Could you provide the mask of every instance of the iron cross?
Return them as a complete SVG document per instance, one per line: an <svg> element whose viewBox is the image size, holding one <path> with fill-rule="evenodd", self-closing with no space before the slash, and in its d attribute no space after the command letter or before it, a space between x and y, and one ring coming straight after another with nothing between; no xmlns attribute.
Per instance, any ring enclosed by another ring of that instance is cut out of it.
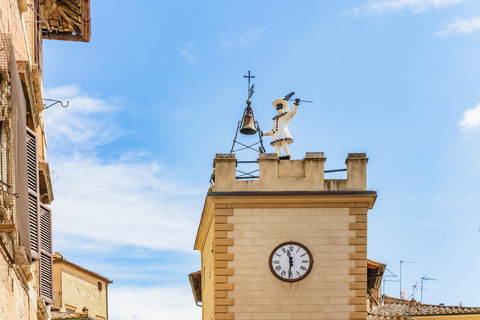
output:
<svg viewBox="0 0 480 320"><path fill-rule="evenodd" d="M250 73L250 71L248 71L248 76L244 76L244 78L248 78L248 99L250 99L254 92L253 89L253 85L251 88L250 84L250 80L251 78L255 78L255 76L251 76Z"/></svg>

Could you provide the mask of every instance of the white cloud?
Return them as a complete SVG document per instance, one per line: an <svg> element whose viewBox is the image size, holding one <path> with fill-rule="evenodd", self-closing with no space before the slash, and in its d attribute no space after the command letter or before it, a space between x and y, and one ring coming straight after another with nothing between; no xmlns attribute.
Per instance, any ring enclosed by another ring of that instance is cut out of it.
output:
<svg viewBox="0 0 480 320"><path fill-rule="evenodd" d="M171 287L153 288L143 288L130 286L124 287L118 287L113 284L109 286L109 319L114 320L150 320L165 319L188 320L202 319L202 309L196 306L194 300L188 281L186 279L184 287L178 288Z"/></svg>
<svg viewBox="0 0 480 320"><path fill-rule="evenodd" d="M77 155L73 157L54 158L50 160L50 168L55 171L57 178L54 183L55 200L52 206L55 217L55 232L63 234L85 236L98 241L122 245L132 245L158 249L179 249L187 251L192 250L199 208L201 204L200 200L203 190L194 189L187 184L177 180L170 174L168 169L154 162L146 163L138 159L136 163L118 161L103 163L98 159L88 156Z"/></svg>
<svg viewBox="0 0 480 320"><path fill-rule="evenodd" d="M193 66L199 66L199 57L195 54L193 53L194 47L192 44L187 43L183 48L177 48L177 50L180 54L183 59L189 64Z"/></svg>
<svg viewBox="0 0 480 320"><path fill-rule="evenodd" d="M63 108L58 104L51 107L45 111L45 128L47 136L53 140L76 144L77 148L91 148L100 145L106 144L117 138L123 134L109 121L105 121L107 117L117 111L121 110L122 104L121 99L114 98L110 101L100 99L81 94L78 86L73 85L51 89L45 91L45 96L49 97L53 97L57 100L62 100L64 105L69 101L69 107ZM97 120L98 116L103 116L102 121Z"/></svg>
<svg viewBox="0 0 480 320"><path fill-rule="evenodd" d="M378 16L402 10L408 10L415 14L421 13L433 8L440 8L445 7L464 2L466 0L390 0L386 1L381 1L371 2L365 6L357 7L350 12L357 15Z"/></svg>
<svg viewBox="0 0 480 320"><path fill-rule="evenodd" d="M434 34L435 36L444 37L444 38L451 35L466 35L478 30L480 30L480 17L474 17L474 18L467 20L459 18L455 18L452 22L450 22L443 26L443 29L439 31Z"/></svg>
<svg viewBox="0 0 480 320"><path fill-rule="evenodd" d="M463 116L460 122L460 125L463 130L466 130L475 128L480 127L480 102L477 106L471 109L466 110L463 114Z"/></svg>
<svg viewBox="0 0 480 320"><path fill-rule="evenodd" d="M119 110L117 103L80 94L80 90L76 87L55 89L57 93L63 91L66 97L70 94L71 107L65 109L58 107L47 110L46 125L53 147L49 155L49 161L55 197L52 207L54 214L54 232L61 235L68 235L72 238L70 246L75 247L75 235L91 238L93 243L100 243L102 248L113 246L131 245L157 249L179 249L191 252L198 220L198 211L202 204L203 189L196 189L189 183L180 181L175 174L175 168L168 168L155 161L146 161L140 154L127 150L118 159L107 161L98 157L94 148L100 144L106 144L124 134L110 122L112 113ZM62 237L63 242L68 241L69 237ZM65 242L62 247L69 247Z"/></svg>

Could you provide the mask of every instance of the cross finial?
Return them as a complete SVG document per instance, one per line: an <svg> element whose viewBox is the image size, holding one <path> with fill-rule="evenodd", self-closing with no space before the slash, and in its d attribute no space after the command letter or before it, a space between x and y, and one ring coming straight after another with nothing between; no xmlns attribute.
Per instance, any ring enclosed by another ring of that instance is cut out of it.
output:
<svg viewBox="0 0 480 320"><path fill-rule="evenodd" d="M254 93L253 88L254 85L250 86L250 80L251 78L255 78L255 76L251 76L250 73L250 71L248 71L248 75L246 76L244 76L244 78L248 78L248 99L250 99L253 94Z"/></svg>

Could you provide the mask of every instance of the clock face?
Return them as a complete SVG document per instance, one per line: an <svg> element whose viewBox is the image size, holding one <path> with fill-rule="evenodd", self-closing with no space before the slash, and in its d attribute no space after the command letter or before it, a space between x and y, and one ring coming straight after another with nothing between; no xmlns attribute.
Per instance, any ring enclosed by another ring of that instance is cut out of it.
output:
<svg viewBox="0 0 480 320"><path fill-rule="evenodd" d="M276 247L271 253L269 261L270 269L275 276L281 280L291 282L300 280L307 276L311 269L313 264L313 258L308 248L301 244L296 242L286 242Z"/></svg>

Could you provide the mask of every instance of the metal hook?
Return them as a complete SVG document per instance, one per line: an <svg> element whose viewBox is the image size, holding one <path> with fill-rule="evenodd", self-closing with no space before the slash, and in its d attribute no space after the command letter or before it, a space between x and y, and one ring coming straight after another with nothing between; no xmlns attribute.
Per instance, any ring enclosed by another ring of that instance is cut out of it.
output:
<svg viewBox="0 0 480 320"><path fill-rule="evenodd" d="M49 105L47 107L45 103L44 106L44 110L49 108L54 105L58 103L60 103L63 108L64 108L68 107L69 103L69 101L67 101L66 105L63 105L63 102L59 100L47 99L42 99L48 101L53 101L55 102Z"/></svg>
<svg viewBox="0 0 480 320"><path fill-rule="evenodd" d="M33 5L31 4L27 4L27 6L42 20L25 21L28 22L32 22L36 23L38 22L43 23L41 22L46 23L48 30L49 34L50 33L53 31L53 27L51 27L49 23L37 12L35 10Z"/></svg>

